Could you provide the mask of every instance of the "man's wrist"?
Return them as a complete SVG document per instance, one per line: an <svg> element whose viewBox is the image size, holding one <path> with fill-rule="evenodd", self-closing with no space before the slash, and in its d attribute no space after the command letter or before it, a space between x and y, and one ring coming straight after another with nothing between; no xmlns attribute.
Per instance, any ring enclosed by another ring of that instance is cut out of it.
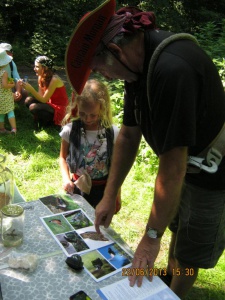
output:
<svg viewBox="0 0 225 300"><path fill-rule="evenodd" d="M146 227L146 233L149 238L156 239L161 238L163 236L164 232L160 232L156 229L151 227L148 225Z"/></svg>

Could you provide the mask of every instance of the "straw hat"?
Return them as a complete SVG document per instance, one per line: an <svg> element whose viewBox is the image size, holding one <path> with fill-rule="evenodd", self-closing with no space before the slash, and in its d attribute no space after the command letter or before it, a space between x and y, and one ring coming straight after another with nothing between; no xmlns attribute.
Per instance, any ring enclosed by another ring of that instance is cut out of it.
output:
<svg viewBox="0 0 225 300"><path fill-rule="evenodd" d="M65 60L67 77L73 88L80 95L91 71L90 65L96 49L101 40L103 34L109 22L111 17L114 15L116 6L116 0L108 0L91 12L86 14L80 21L74 31L70 39L69 43L67 47Z"/></svg>
<svg viewBox="0 0 225 300"><path fill-rule="evenodd" d="M11 60L12 62L12 57L8 55L7 54L5 50L0 49L0 66L2 66L7 65Z"/></svg>

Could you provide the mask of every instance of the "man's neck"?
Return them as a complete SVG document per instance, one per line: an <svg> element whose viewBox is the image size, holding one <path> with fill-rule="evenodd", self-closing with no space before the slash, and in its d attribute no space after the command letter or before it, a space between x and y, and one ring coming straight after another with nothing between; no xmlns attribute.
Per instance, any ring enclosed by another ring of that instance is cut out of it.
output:
<svg viewBox="0 0 225 300"><path fill-rule="evenodd" d="M142 73L143 71L143 66L145 54L144 43L144 32L139 32L133 40L128 45L123 48L124 53L126 53L127 57L128 61L129 59L131 69L135 72L138 73Z"/></svg>

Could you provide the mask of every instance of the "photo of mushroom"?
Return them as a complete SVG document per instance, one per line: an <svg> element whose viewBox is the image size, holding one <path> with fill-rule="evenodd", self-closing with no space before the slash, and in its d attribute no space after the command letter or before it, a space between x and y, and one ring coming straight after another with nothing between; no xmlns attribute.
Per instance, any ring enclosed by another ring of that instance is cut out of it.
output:
<svg viewBox="0 0 225 300"><path fill-rule="evenodd" d="M82 238L83 238L85 242L89 247L89 248L94 250L95 249L111 244L113 241L105 234L103 230L101 234L99 234L95 231L95 227L94 226L90 226L90 227L77 230L77 231Z"/></svg>

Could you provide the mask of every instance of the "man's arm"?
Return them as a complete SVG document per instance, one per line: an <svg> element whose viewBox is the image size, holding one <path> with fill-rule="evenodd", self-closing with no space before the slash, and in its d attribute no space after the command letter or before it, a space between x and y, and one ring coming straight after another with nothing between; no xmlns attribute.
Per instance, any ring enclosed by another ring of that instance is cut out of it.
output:
<svg viewBox="0 0 225 300"><path fill-rule="evenodd" d="M118 191L127 175L135 159L140 142L141 138L141 132L139 126L132 127L128 127L123 125L120 131L113 150L113 154L110 171L105 190L103 198L96 208L95 213L95 227L97 232L100 232L99 226L103 224L106 228L109 226L115 211L115 201Z"/></svg>
<svg viewBox="0 0 225 300"><path fill-rule="evenodd" d="M164 231L176 213L180 198L181 190L183 185L183 181L186 173L187 157L187 147L181 147L179 148L175 148L162 155L159 156L159 166L158 173L156 178L155 185L154 199L150 216L148 223L149 226L155 228L160 232L164 232Z"/></svg>
<svg viewBox="0 0 225 300"><path fill-rule="evenodd" d="M146 225L157 230L159 234L163 234L166 228L170 223L172 219L175 215L178 209L183 182L186 173L187 151L187 147L182 147L178 148L175 148L167 152L159 157L159 168L155 183L154 199L149 219ZM160 238L150 238L145 232L136 250L133 261L132 268L152 269L160 248ZM137 280L137 285L141 286L143 278L142 276L138 277L137 279L135 275L130 278L130 285L133 286Z"/></svg>

